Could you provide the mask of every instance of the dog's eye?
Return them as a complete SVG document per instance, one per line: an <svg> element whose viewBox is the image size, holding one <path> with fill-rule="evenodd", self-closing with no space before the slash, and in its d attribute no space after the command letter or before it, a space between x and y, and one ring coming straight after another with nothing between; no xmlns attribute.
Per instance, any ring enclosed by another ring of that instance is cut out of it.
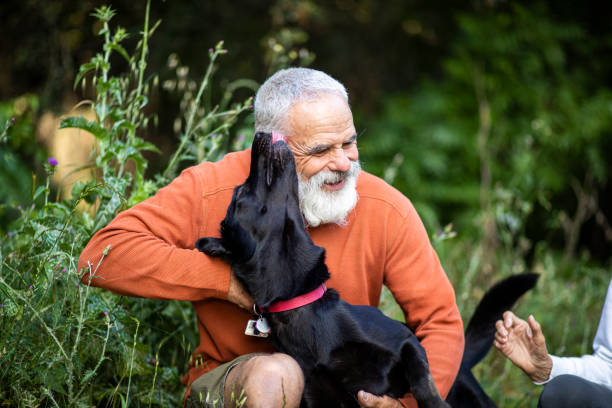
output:
<svg viewBox="0 0 612 408"><path fill-rule="evenodd" d="M265 206L263 206L260 211L260 212L262 215L266 213L267 211L267 207Z"/></svg>

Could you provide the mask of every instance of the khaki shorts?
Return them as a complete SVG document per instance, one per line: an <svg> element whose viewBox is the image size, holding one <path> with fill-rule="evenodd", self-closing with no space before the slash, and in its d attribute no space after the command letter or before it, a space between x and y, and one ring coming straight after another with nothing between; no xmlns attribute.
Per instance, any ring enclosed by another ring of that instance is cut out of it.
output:
<svg viewBox="0 0 612 408"><path fill-rule="evenodd" d="M253 357L263 353L253 353L240 356L229 362L225 363L197 378L192 384L190 388L190 392L185 404L185 408L224 408L224 395L225 383L227 376L232 368ZM240 401L240 395L236 395L235 399Z"/></svg>

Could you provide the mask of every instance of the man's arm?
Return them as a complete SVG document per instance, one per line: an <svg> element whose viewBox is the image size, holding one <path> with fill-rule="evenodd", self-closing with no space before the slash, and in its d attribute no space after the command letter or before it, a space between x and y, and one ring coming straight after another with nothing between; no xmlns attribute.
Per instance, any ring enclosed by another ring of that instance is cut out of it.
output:
<svg viewBox="0 0 612 408"><path fill-rule="evenodd" d="M194 249L194 243L199 237L204 220L203 193L200 170L193 168L185 171L169 185L163 188L153 197L121 213L107 226L94 235L79 258L79 271L84 271L82 280L87 283L90 278L93 285L108 289L118 294L159 299L172 299L194 301L210 297L227 298L229 292L236 302L247 303L238 284L234 280L231 292L229 267L224 262L209 257Z"/></svg>
<svg viewBox="0 0 612 408"><path fill-rule="evenodd" d="M407 325L414 330L426 352L432 376L442 398L446 398L457 375L464 350L463 324L457 307L453 288L444 271L430 242L424 227L413 206L409 202L407 214L402 221L398 221L395 237L391 237L385 269L385 282L404 311ZM406 400L402 399L403 404L413 404Z"/></svg>

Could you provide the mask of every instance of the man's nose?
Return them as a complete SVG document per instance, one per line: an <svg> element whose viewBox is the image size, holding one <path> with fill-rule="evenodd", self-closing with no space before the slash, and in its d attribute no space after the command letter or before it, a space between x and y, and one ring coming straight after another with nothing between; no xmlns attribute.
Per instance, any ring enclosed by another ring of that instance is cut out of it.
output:
<svg viewBox="0 0 612 408"><path fill-rule="evenodd" d="M351 161L344 149L338 148L333 150L332 155L333 155L328 165L329 170L336 171L345 172L350 170L351 165Z"/></svg>

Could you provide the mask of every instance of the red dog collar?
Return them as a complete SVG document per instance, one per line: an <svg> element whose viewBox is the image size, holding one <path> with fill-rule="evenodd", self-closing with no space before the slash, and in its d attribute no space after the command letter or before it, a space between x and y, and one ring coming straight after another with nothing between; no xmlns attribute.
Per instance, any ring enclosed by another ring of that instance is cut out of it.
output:
<svg viewBox="0 0 612 408"><path fill-rule="evenodd" d="M315 301L321 298L327 289L325 282L318 287L312 291L307 293L288 300L275 302L267 308L258 308L266 312L270 313L274 313L286 311L298 308L314 302Z"/></svg>

